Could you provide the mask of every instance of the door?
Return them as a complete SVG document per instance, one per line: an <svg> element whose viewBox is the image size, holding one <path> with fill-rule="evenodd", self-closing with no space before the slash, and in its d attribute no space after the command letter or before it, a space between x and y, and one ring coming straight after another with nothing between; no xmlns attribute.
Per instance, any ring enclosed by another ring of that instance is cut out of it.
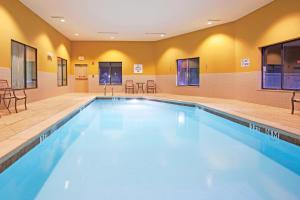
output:
<svg viewBox="0 0 300 200"><path fill-rule="evenodd" d="M88 92L88 70L87 72L88 65L86 64L75 64L75 91L78 92Z"/></svg>

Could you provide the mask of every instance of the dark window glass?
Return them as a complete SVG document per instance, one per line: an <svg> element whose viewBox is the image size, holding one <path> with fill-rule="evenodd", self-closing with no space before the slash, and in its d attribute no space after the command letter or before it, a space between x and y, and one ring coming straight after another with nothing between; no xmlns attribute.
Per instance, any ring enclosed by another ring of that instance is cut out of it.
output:
<svg viewBox="0 0 300 200"><path fill-rule="evenodd" d="M181 86L188 85L188 63L187 59L182 59L177 61L177 85Z"/></svg>
<svg viewBox="0 0 300 200"><path fill-rule="evenodd" d="M199 58L191 58L189 59L181 59L177 60L177 85L180 86L198 86L200 81L199 74L200 73L199 68Z"/></svg>
<svg viewBox="0 0 300 200"><path fill-rule="evenodd" d="M271 46L263 48L262 52L263 54L262 81L262 87L265 89L293 90L300 90L300 40L297 41L289 42Z"/></svg>
<svg viewBox="0 0 300 200"><path fill-rule="evenodd" d="M283 76L283 89L300 90L300 40L292 42L288 43L285 43L283 46L284 59Z"/></svg>
<svg viewBox="0 0 300 200"><path fill-rule="evenodd" d="M281 49L281 45L273 45L275 46L266 47L263 51L264 55L263 62L263 88L274 89L281 89L282 87L282 62Z"/></svg>
<svg viewBox="0 0 300 200"><path fill-rule="evenodd" d="M24 89L37 88L37 51L36 49L21 43L14 41L12 41L11 48L11 62L12 84L12 88L17 89Z"/></svg>
<svg viewBox="0 0 300 200"><path fill-rule="evenodd" d="M118 85L122 84L122 63L120 62L100 62L99 65L99 69L100 73L99 78L99 83L102 84L114 84Z"/></svg>
<svg viewBox="0 0 300 200"><path fill-rule="evenodd" d="M57 76L58 86L67 86L67 60L59 57L57 59L58 70L57 68Z"/></svg>

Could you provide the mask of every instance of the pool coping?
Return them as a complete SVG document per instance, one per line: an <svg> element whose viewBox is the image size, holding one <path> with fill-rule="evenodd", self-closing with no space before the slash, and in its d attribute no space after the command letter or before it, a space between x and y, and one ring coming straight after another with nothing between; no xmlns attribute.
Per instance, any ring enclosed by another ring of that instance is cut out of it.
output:
<svg viewBox="0 0 300 200"><path fill-rule="evenodd" d="M109 96L102 96L97 95L90 97L87 101L75 105L53 116L53 119L46 120L10 138L10 143L7 143L8 148L4 150L0 151L0 174L12 165L19 159L36 146L41 143L51 135L55 131L97 99L118 100L129 100L133 99L154 101L175 104L185 106L196 107L207 112L218 116L260 132L269 136L275 139L282 140L295 145L300 146L300 135L283 130L260 122L257 122L244 116L243 117L208 106L202 104L202 103L190 101L186 101L164 97L146 96L117 96L113 97ZM5 141L1 143L2 145Z"/></svg>

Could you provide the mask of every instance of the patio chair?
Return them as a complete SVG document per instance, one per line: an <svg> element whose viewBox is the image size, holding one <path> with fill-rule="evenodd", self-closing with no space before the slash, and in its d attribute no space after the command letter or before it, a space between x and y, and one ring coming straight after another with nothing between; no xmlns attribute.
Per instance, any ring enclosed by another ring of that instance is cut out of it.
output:
<svg viewBox="0 0 300 200"><path fill-rule="evenodd" d="M294 114L295 108L295 103L300 103L300 99L296 99L296 92L294 91L291 99L292 107L292 112L290 113Z"/></svg>
<svg viewBox="0 0 300 200"><path fill-rule="evenodd" d="M18 113L17 106L17 102L21 100L25 101L24 102L25 110L27 110L27 97L26 93L24 89L13 89L9 87L7 80L0 80L0 103L2 103L2 101L7 110L8 110L10 114L11 112L9 108L10 108L11 101L14 100L14 102L15 112ZM8 104L5 102L8 101Z"/></svg>
<svg viewBox="0 0 300 200"><path fill-rule="evenodd" d="M126 80L125 85L125 93L129 93L131 90L134 95L134 84L133 80Z"/></svg>
<svg viewBox="0 0 300 200"><path fill-rule="evenodd" d="M0 105L2 103L2 99L5 93L5 90L9 88L9 86L7 80L1 80L0 78Z"/></svg>
<svg viewBox="0 0 300 200"><path fill-rule="evenodd" d="M156 93L156 84L154 80L147 80L146 87L147 94L148 93L153 92L151 93Z"/></svg>

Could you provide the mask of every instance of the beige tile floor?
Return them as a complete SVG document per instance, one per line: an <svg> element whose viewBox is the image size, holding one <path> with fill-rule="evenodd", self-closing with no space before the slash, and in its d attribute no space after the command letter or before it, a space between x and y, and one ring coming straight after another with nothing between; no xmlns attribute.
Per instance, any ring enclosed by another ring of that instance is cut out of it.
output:
<svg viewBox="0 0 300 200"><path fill-rule="evenodd" d="M0 159L12 152L18 147L36 136L41 132L53 124L66 116L77 108L85 104L97 96L101 96L104 94L89 94L71 93L27 104L29 109L25 111L20 105L20 112L9 114L1 105L0 110ZM278 128L295 134L300 136L300 112L298 111L295 115L291 115L288 109L279 108L233 100L201 97L165 94L145 95L138 94L133 96L144 96L149 98L166 99L171 99L199 103L203 105L241 117ZM115 96L129 96L124 94L115 94Z"/></svg>

